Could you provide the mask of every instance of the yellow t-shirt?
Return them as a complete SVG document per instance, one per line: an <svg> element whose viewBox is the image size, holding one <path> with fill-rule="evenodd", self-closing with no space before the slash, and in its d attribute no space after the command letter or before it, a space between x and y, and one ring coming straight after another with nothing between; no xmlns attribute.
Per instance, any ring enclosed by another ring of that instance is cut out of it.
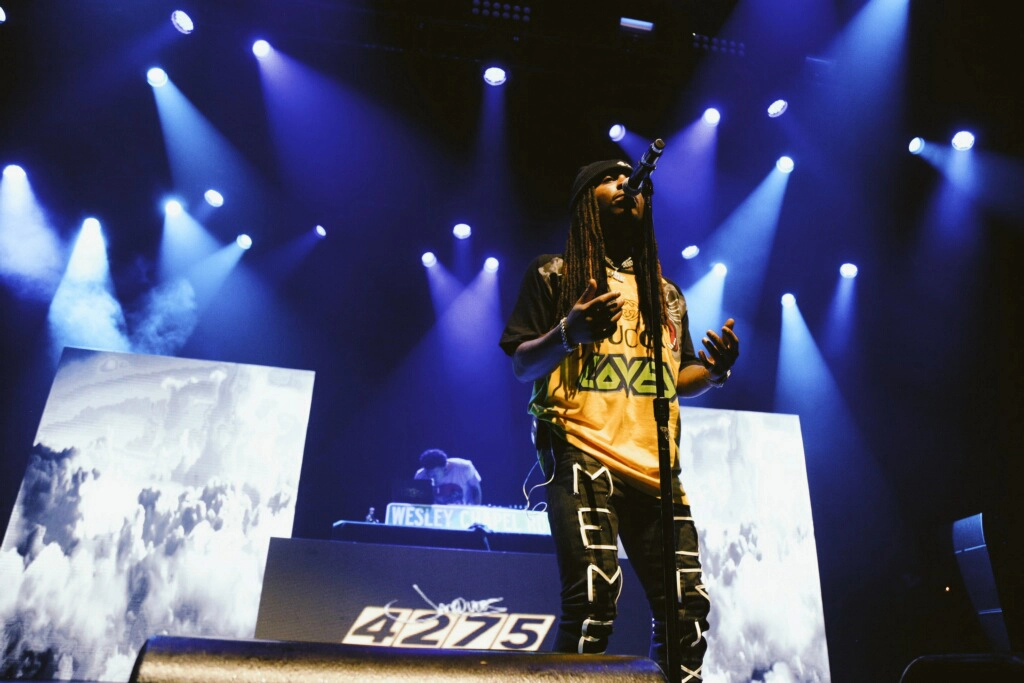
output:
<svg viewBox="0 0 1024 683"><path fill-rule="evenodd" d="M659 494L659 462L654 407L656 392L653 351L641 342L642 321L639 312L637 287L634 274L609 271L608 287L622 293L623 311L616 332L610 337L595 344L581 346L566 358L550 375L535 382L530 411L537 419L549 424L557 436L599 460L609 468L648 492ZM666 399L676 399L676 379L680 366L682 340L689 341L688 331L683 330L684 299L674 285L664 282L670 323L662 332ZM671 459L674 466L678 459L679 417L678 401L671 400L669 422Z"/></svg>

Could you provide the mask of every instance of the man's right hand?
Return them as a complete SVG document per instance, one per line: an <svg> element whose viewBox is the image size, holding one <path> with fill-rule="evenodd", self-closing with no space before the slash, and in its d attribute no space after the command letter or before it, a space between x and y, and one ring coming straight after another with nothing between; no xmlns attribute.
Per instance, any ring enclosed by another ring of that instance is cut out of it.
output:
<svg viewBox="0 0 1024 683"><path fill-rule="evenodd" d="M611 336L617 328L617 323L622 314L622 301L619 292L610 292L597 296L597 282L592 278L583 294L565 317L565 340L562 335L561 325L557 324L543 336L523 342L516 349L513 355L513 369L516 377L521 381L534 381L548 374L566 358L567 354L573 352L577 345L593 343Z"/></svg>
<svg viewBox="0 0 1024 683"><path fill-rule="evenodd" d="M621 316L623 304L620 292L610 291L597 297L597 284L595 279L590 279L586 289L566 317L566 334L570 345L585 344L596 342L611 336L617 328L617 323Z"/></svg>

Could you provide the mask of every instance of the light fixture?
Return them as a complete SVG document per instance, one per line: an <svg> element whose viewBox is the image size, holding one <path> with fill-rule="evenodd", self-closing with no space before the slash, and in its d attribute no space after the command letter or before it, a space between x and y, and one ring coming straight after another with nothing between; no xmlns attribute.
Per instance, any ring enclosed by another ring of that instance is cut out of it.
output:
<svg viewBox="0 0 1024 683"><path fill-rule="evenodd" d="M485 69L483 76L485 82L489 85L494 86L498 86L502 84L506 81L507 77L505 70L499 67L492 67Z"/></svg>
<svg viewBox="0 0 1024 683"><path fill-rule="evenodd" d="M165 71L161 68L157 67L153 67L147 71L147 81L152 87L157 88L162 87L168 83L168 77Z"/></svg>
<svg viewBox="0 0 1024 683"><path fill-rule="evenodd" d="M221 207L224 202L224 198L222 194L216 190L212 189L208 189L204 194L204 198L209 205L213 207Z"/></svg>
<svg viewBox="0 0 1024 683"><path fill-rule="evenodd" d="M472 0L471 14L497 20L510 20L514 22L529 22L531 18L532 7L526 5L507 3L500 0Z"/></svg>
<svg viewBox="0 0 1024 683"><path fill-rule="evenodd" d="M713 37L704 34L692 33L691 36L693 49L704 52L710 52L740 57L745 57L745 43L741 41L730 40L722 38Z"/></svg>
<svg viewBox="0 0 1024 683"><path fill-rule="evenodd" d="M28 176L22 167L17 165L12 164L5 167L3 171L3 175L5 178L12 179L19 178L23 179Z"/></svg>
<svg viewBox="0 0 1024 683"><path fill-rule="evenodd" d="M769 105L767 112L770 118L777 118L783 114L788 108L788 102L783 99L777 99Z"/></svg>
<svg viewBox="0 0 1024 683"><path fill-rule="evenodd" d="M965 151L971 149L975 142L975 136L968 131L960 131L953 136L951 143L954 148L959 151Z"/></svg>
<svg viewBox="0 0 1024 683"><path fill-rule="evenodd" d="M653 31L654 23L652 22L626 17L620 17L620 27L634 31L648 33Z"/></svg>
<svg viewBox="0 0 1024 683"><path fill-rule="evenodd" d="M173 26L182 34L190 34L194 29L194 25L193 21L189 15L183 11L179 10L174 10L171 15L171 21Z"/></svg>

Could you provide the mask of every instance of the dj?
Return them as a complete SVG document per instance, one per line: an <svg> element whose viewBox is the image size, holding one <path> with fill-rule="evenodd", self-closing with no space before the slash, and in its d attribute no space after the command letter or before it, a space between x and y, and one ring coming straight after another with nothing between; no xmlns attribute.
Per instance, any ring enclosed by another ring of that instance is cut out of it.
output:
<svg viewBox="0 0 1024 683"><path fill-rule="evenodd" d="M434 503L439 504L455 504L480 505L482 499L481 478L472 462L466 459L448 457L446 453L439 449L428 449L419 456L420 468L414 475L414 479L423 480L432 480L434 488Z"/></svg>

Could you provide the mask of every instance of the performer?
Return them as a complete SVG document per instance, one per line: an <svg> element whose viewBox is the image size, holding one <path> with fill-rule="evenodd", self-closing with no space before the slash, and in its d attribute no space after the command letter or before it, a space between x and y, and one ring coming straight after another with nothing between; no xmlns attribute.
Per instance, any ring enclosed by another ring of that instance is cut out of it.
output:
<svg viewBox="0 0 1024 683"><path fill-rule="evenodd" d="M480 505L482 500L481 477L470 460L459 458L451 458L441 449L428 449L419 456L420 468L414 475L414 479L433 480L436 504L459 504Z"/></svg>
<svg viewBox="0 0 1024 683"><path fill-rule="evenodd" d="M651 657L665 669L666 662L658 451L653 405L656 390L650 329L662 333L667 398L692 397L724 385L739 354L739 341L728 318L718 335L709 329L697 356L689 334L686 304L679 287L661 277L654 234L649 180L634 199L622 190L633 168L622 160L592 162L579 170L570 193L571 222L564 255L542 255L531 263L499 344L512 359L516 378L534 383L529 408L535 419L538 454L546 478L549 521L559 566L562 604L555 649L562 652L601 653L606 649L622 584L616 541L620 539L644 589L654 616ZM679 413L677 401L670 401L670 426L676 545L682 681L700 681L710 603L701 579L697 534L679 477ZM652 322L650 293L660 291L662 319Z"/></svg>

